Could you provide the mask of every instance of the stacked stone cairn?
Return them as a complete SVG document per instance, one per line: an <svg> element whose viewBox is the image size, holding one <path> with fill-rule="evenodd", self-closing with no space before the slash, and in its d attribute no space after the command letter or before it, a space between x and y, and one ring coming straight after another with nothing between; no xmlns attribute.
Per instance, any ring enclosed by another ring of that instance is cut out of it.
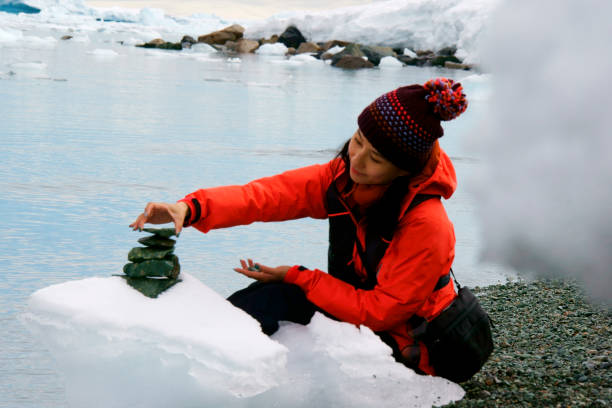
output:
<svg viewBox="0 0 612 408"><path fill-rule="evenodd" d="M144 295L155 299L161 293L180 281L178 278L180 271L180 266L178 258L174 253L174 249L176 241L170 238L176 234L174 228L145 228L142 230L154 234L137 240L145 247L135 247L130 250L128 254L129 263L125 264L123 268L124 275L119 275L126 280L129 285L140 292Z"/></svg>

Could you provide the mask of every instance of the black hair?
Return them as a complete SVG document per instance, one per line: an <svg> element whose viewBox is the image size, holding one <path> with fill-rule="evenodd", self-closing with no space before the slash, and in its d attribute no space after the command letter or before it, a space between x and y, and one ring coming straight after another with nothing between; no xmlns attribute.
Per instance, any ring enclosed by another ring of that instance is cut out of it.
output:
<svg viewBox="0 0 612 408"><path fill-rule="evenodd" d="M408 191L411 175L396 177L380 199L369 207L365 214L367 222L367 233L374 233L390 241L400 216L401 205L404 198ZM348 154L350 138L336 154L345 163L344 173L350 172L350 158ZM347 175L347 183L343 190L345 192L349 191L353 185L352 179Z"/></svg>

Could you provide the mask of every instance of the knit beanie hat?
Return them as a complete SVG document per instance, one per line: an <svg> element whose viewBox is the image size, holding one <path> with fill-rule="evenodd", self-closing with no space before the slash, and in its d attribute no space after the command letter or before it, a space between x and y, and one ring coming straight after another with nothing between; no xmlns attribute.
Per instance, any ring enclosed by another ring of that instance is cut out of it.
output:
<svg viewBox="0 0 612 408"><path fill-rule="evenodd" d="M378 98L362 111L358 118L358 125L360 130L377 151L398 167L410 171L420 171L428 160L436 140L443 136L443 130L440 124L441 120L447 121L455 118L465 111L467 107L467 102L461 84L445 78L437 78L426 82L423 86L419 85L404 86L383 95Z"/></svg>

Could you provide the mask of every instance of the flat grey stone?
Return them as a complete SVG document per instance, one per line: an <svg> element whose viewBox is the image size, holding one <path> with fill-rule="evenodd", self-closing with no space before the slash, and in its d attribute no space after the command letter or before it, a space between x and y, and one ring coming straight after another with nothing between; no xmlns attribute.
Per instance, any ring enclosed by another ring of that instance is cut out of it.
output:
<svg viewBox="0 0 612 408"><path fill-rule="evenodd" d="M180 264L176 255L171 255L161 260L148 260L136 263L129 263L123 266L123 272L130 277L167 277L176 278L180 272Z"/></svg>
<svg viewBox="0 0 612 408"><path fill-rule="evenodd" d="M174 248L176 241L172 239L166 238L156 235L145 237L138 239L138 242L148 247L169 248Z"/></svg>
<svg viewBox="0 0 612 408"><path fill-rule="evenodd" d="M137 263L142 262L148 260L161 260L172 254L174 248L166 248L144 247L135 247L130 250L128 254L128 260Z"/></svg>
<svg viewBox="0 0 612 408"><path fill-rule="evenodd" d="M143 231L155 234L155 235L166 238L169 238L176 235L176 232L174 228L143 228Z"/></svg>
<svg viewBox="0 0 612 408"><path fill-rule="evenodd" d="M157 296L176 284L182 281L179 279L157 278L140 277L142 278L124 276L126 275L120 275L130 286L146 296L152 298L157 298Z"/></svg>

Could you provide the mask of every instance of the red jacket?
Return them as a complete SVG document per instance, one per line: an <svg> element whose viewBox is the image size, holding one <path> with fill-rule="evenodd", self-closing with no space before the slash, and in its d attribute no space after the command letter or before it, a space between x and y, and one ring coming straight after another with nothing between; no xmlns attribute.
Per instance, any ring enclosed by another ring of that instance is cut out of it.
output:
<svg viewBox="0 0 612 408"><path fill-rule="evenodd" d="M374 331L385 331L392 335L401 350L414 343L407 320L415 314L429 320L441 312L456 296L452 282L440 290L433 292L438 279L449 272L454 258L455 237L453 227L439 199L427 200L405 213L416 193L438 195L449 199L456 187L456 175L450 159L436 144L432 156L422 173L413 179L403 203L403 209L392 240L379 265L377 284L373 290L361 290L320 270L298 270L297 266L290 269L285 278L285 282L296 284L302 288L311 302L342 321L368 326ZM196 217L197 209L192 200L197 200L200 208L199 218L192 226L205 233L212 229L249 224L256 221L280 221L305 217L326 218L326 191L344 167L339 158L326 164L310 166L259 179L242 186L227 186L197 190L182 199L190 208L192 217ZM421 362L419 366L423 371L432 374L425 347L421 344ZM353 259L356 272L365 275L359 256L355 253ZM364 243L365 227L357 225L357 237Z"/></svg>

